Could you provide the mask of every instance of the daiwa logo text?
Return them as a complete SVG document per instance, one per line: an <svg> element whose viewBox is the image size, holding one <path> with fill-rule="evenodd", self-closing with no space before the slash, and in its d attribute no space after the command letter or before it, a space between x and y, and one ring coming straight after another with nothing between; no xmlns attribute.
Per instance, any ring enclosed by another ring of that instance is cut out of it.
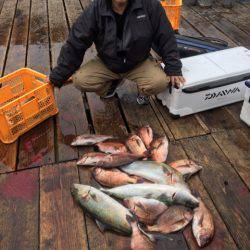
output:
<svg viewBox="0 0 250 250"><path fill-rule="evenodd" d="M205 99L206 100L214 99L215 98L225 96L231 94L233 94L241 91L240 90L238 87L236 87L232 89L229 89L217 92L211 93L206 94Z"/></svg>

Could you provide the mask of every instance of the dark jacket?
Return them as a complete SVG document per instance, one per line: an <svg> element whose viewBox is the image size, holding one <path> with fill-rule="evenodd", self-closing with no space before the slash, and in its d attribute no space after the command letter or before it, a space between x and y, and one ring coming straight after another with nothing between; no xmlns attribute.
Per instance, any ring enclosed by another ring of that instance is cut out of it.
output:
<svg viewBox="0 0 250 250"><path fill-rule="evenodd" d="M132 0L128 12L125 22L122 41L118 44L116 34L116 22L113 13L106 0L94 0L83 12L78 18L71 29L68 39L62 48L58 60L58 65L52 71L50 75L50 80L55 86L60 86L81 66L85 52L94 42L99 56L107 67L112 71L116 73L124 73L132 69L138 64L142 62L148 58L153 42L156 47L166 66L165 71L167 75L181 75L181 62L177 50L177 46L173 30L163 8L158 0ZM124 57L119 57L117 54L118 49L126 52Z"/></svg>

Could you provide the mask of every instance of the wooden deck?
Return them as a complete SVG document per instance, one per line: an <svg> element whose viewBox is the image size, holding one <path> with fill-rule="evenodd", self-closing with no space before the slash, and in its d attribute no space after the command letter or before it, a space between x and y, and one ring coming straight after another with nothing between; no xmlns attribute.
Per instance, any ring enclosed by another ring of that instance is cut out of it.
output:
<svg viewBox="0 0 250 250"><path fill-rule="evenodd" d="M94 224L73 201L70 192L70 184L76 182L95 185L88 170L75 167L75 161L84 151L70 147L71 140L77 135L84 133L102 133L120 136L136 131L139 126L146 124L151 125L156 133L167 135L171 142L169 161L185 158L190 158L204 165L204 170L190 181L191 187L199 191L203 199L214 215L216 233L213 241L207 249L250 249L250 129L240 121L239 116L242 103L239 103L179 119L174 120L156 99L152 98L149 106L138 106L135 99L136 89L133 84L128 83L119 90L119 96L109 101L102 101L95 94L89 93L84 96L70 85L54 91L60 111L58 116L49 119L19 138L17 142L10 145L0 145L0 249L7 249L91 249L129 249L129 238L109 233L101 234ZM5 75L21 67L27 66L47 74L55 64L60 48L67 36L69 27L87 4L87 0L0 0L0 74ZM183 7L180 33L193 36L207 36L219 38L228 41L231 46L242 45L250 47L250 4L237 4L233 10L228 10L218 6L212 9L200 9L196 7ZM158 242L158 249L198 249L189 226L184 231L171 235ZM93 57L95 52L92 47L86 54L85 61Z"/></svg>

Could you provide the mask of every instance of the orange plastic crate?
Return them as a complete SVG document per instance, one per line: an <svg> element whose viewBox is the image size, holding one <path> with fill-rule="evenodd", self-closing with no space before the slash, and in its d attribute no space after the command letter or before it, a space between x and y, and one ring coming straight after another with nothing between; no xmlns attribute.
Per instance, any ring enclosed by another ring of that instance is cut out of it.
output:
<svg viewBox="0 0 250 250"><path fill-rule="evenodd" d="M13 143L18 137L26 132L49 117L58 113L58 109L55 102L52 86L45 82L46 76L42 74L27 68L23 68L12 73L4 77L0 78L0 140L5 143Z"/></svg>
<svg viewBox="0 0 250 250"><path fill-rule="evenodd" d="M163 0L165 1L161 1L161 3L163 7L164 8L170 22L174 30L178 30L180 25L180 18L181 12L182 0Z"/></svg>

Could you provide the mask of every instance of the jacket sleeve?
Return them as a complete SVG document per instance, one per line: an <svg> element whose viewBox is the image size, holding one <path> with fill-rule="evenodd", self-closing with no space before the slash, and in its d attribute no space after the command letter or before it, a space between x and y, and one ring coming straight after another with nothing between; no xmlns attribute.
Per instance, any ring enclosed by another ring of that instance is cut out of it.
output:
<svg viewBox="0 0 250 250"><path fill-rule="evenodd" d="M178 76L182 75L182 64L180 60L179 54L177 50L177 44L173 29L167 17L164 9L161 4L159 0L152 0L151 20L154 32L154 38L153 42L157 49L157 50L162 58L165 65L165 71L167 75L172 76Z"/></svg>
<svg viewBox="0 0 250 250"><path fill-rule="evenodd" d="M78 18L72 27L68 38L66 42L62 47L57 62L57 66L51 71L50 76L50 82L56 86L61 87L66 80L75 73L76 70L81 66L85 52L92 44L94 39L95 33L95 29L96 25L95 24L94 3L89 5L89 6Z"/></svg>

